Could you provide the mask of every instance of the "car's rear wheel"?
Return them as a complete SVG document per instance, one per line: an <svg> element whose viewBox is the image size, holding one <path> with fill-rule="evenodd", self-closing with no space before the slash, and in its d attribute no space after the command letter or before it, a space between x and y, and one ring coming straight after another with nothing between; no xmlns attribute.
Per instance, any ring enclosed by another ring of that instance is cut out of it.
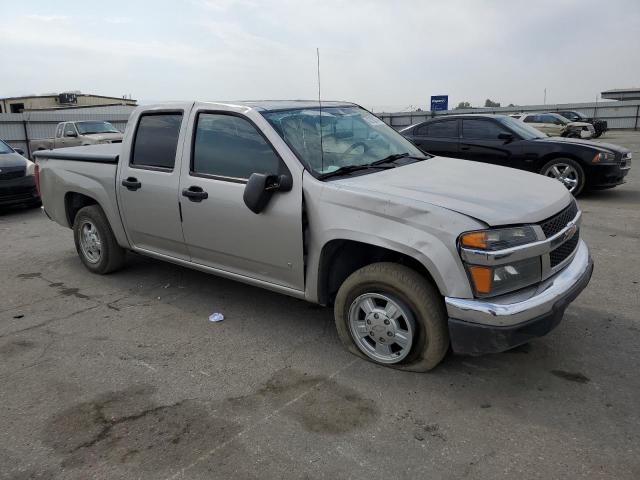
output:
<svg viewBox="0 0 640 480"><path fill-rule="evenodd" d="M105 274L121 268L125 259L125 250L119 246L102 209L97 205L90 205L79 210L74 220L73 230L76 249L85 267L94 273Z"/></svg>
<svg viewBox="0 0 640 480"><path fill-rule="evenodd" d="M585 174L583 169L578 162L568 158L558 158L550 161L541 169L541 174L559 181L575 196L579 195L583 190L585 186L586 180Z"/></svg>
<svg viewBox="0 0 640 480"><path fill-rule="evenodd" d="M446 311L441 295L423 275L403 265L392 263L376 263L361 268L349 276L341 286L335 300L334 311L337 331L345 347L351 352L370 361L395 368L413 371L427 371L435 367L447 352L449 343Z"/></svg>

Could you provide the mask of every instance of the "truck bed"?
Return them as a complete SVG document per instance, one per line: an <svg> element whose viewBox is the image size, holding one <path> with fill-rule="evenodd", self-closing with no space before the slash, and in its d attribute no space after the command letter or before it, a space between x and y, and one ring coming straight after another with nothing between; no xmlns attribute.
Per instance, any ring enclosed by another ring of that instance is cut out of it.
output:
<svg viewBox="0 0 640 480"><path fill-rule="evenodd" d="M52 150L42 150L34 152L33 155L36 159L53 159L92 162L105 163L116 163L118 162L122 144L102 144L96 145L63 148Z"/></svg>

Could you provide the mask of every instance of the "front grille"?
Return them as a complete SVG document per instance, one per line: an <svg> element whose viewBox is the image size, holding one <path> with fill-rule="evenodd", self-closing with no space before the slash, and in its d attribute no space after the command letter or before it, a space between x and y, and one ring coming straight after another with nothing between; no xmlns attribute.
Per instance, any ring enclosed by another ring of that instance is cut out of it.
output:
<svg viewBox="0 0 640 480"><path fill-rule="evenodd" d="M578 208L576 202L572 200L572 203L560 213L542 222L540 225L546 237L549 238L553 236L565 228L570 221L574 219L578 212Z"/></svg>
<svg viewBox="0 0 640 480"><path fill-rule="evenodd" d="M4 169L0 169L0 180L9 180L23 177L25 174L25 168L21 168L17 169L7 170L3 168Z"/></svg>
<svg viewBox="0 0 640 480"><path fill-rule="evenodd" d="M561 263L566 259L573 253L577 246L579 241L579 229L571 239L570 239L552 251L550 253L550 264L551 268L555 267Z"/></svg>

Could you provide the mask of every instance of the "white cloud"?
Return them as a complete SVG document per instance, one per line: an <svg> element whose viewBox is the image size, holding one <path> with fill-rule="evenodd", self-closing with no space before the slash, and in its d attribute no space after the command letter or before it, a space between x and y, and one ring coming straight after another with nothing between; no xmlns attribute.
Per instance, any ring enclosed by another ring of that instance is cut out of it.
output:
<svg viewBox="0 0 640 480"><path fill-rule="evenodd" d="M46 15L34 14L30 14L25 16L27 19L39 22L48 22L46 23L65 21L69 19L70 17L63 15Z"/></svg>

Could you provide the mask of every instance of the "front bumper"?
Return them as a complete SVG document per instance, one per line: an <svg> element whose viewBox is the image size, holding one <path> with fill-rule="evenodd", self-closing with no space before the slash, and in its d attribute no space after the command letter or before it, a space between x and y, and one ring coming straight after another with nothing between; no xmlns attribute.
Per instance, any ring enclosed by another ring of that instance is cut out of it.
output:
<svg viewBox="0 0 640 480"><path fill-rule="evenodd" d="M594 166L587 174L587 183L590 188L606 188L616 186L625 183L625 178L629 173L631 166L630 162L623 167L618 164Z"/></svg>
<svg viewBox="0 0 640 480"><path fill-rule="evenodd" d="M445 301L449 318L449 332L453 350L457 353L473 355L501 352L527 342L533 338L545 335L560 322L567 306L576 298L589 282L593 269L593 263L587 245L581 240L573 260L562 270L538 285L513 294L509 294L491 299L465 299L446 297Z"/></svg>
<svg viewBox="0 0 640 480"><path fill-rule="evenodd" d="M8 180L4 180L0 181L0 205L4 206L27 203L35 203L39 201L39 196L35 184L35 180L33 176L25 176L19 178Z"/></svg>

